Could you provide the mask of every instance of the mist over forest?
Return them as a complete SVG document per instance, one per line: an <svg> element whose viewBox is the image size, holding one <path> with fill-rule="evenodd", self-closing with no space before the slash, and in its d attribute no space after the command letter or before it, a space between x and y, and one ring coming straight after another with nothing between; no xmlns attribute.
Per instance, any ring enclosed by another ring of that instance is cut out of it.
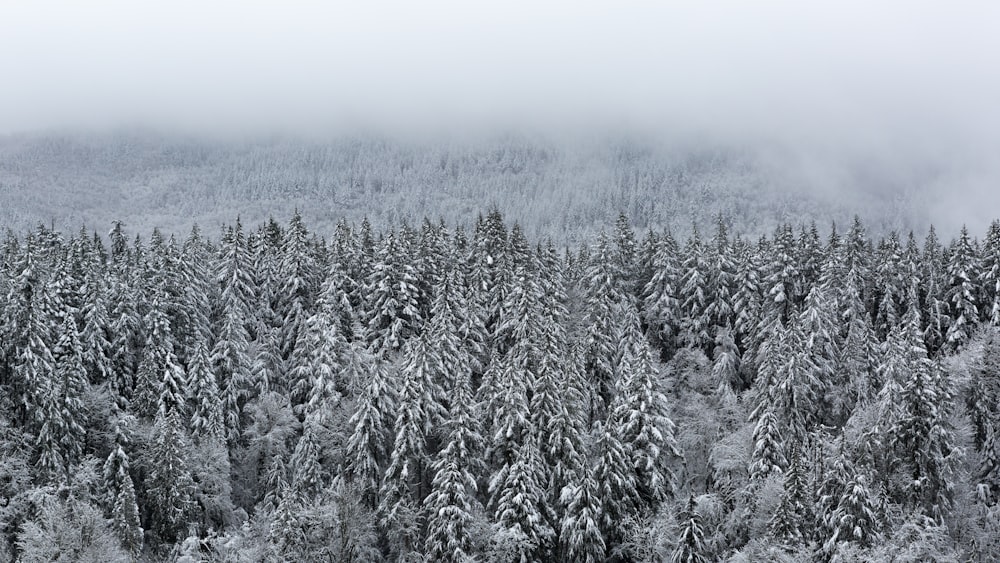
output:
<svg viewBox="0 0 1000 563"><path fill-rule="evenodd" d="M311 2L57 0L4 4L0 27L0 561L119 563L399 562L413 563L1000 562L1000 20L1000 2L644 2L537 1Z"/></svg>
<svg viewBox="0 0 1000 563"><path fill-rule="evenodd" d="M378 227L404 222L417 223L425 216L469 226L477 215L496 207L532 236L572 245L582 243L624 212L638 229L670 229L681 234L722 214L735 232L754 238L786 222L847 223L858 214L874 233L925 231L932 223L951 232L966 224L975 232L983 232L992 218L988 215L1000 194L992 191L979 198L954 197L957 185L968 189L970 178L959 170L922 161L890 162L884 156L825 155L784 147L671 141L638 133L567 135L513 132L450 140L369 134L319 140L293 135L240 140L162 133L146 129L96 133L34 133L0 137L0 217L5 227L22 231L40 223L72 231L84 226L105 234L113 221L122 220L140 232L157 227L166 233L184 234L196 223L211 235L238 215L249 223L288 217L296 208L326 237L340 219L356 222L366 217Z"/></svg>

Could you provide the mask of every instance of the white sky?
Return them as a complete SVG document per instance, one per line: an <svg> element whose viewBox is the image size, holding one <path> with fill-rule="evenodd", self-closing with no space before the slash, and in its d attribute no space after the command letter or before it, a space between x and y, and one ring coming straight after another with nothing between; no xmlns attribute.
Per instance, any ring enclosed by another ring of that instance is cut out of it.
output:
<svg viewBox="0 0 1000 563"><path fill-rule="evenodd" d="M323 128L352 123L399 124L543 122L561 124L593 122L693 129L708 134L807 136L849 135L854 143L883 142L887 135L977 138L998 129L1000 82L1000 2L631 1L585 2L502 1L338 2L276 1L10 1L0 6L0 132L68 126L113 126L138 123L179 127Z"/></svg>

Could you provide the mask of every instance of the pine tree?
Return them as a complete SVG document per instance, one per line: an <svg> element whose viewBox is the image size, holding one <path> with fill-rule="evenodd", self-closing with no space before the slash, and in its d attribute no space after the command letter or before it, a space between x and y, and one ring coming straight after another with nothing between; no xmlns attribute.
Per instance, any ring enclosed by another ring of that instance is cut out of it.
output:
<svg viewBox="0 0 1000 563"><path fill-rule="evenodd" d="M417 285L418 281L414 268L402 255L394 233L390 231L380 245L376 253L375 266L365 283L367 340L371 351L378 357L401 349L405 341L417 333L422 326L423 320L420 308L420 291Z"/></svg>
<svg viewBox="0 0 1000 563"><path fill-rule="evenodd" d="M983 257L979 279L982 289L982 319L994 326L1000 326L1000 221L995 220L991 223L983 249Z"/></svg>
<svg viewBox="0 0 1000 563"><path fill-rule="evenodd" d="M587 563L597 563L605 561L606 545L601 531L602 513L602 505L597 483L590 470L584 470L576 483L566 485L562 490L561 501L566 507L564 516L561 523L560 536L561 550L565 561L579 561Z"/></svg>
<svg viewBox="0 0 1000 563"><path fill-rule="evenodd" d="M709 560L705 554L706 550L704 534L701 519L697 512L695 500L692 494L678 518L681 525L679 533L677 546L671 554L671 563L701 563Z"/></svg>
<svg viewBox="0 0 1000 563"><path fill-rule="evenodd" d="M599 238L595 253L586 269L586 311L584 320L587 346L586 359L586 372L596 390L597 403L592 410L591 418L603 418L614 392L614 375L617 346L615 340L615 320L619 309L626 301L626 295L621 286L621 273L617 268L617 262L610 248L606 237L602 234Z"/></svg>
<svg viewBox="0 0 1000 563"><path fill-rule="evenodd" d="M594 477L598 484L602 507L601 529L604 536L607 549L610 554L616 550L623 539L619 523L625 521L639 511L643 501L637 488L635 467L629 449L618 437L613 428L599 425L595 431L598 437L595 447L599 457L596 464Z"/></svg>
<svg viewBox="0 0 1000 563"><path fill-rule="evenodd" d="M310 316L318 287L316 280L318 273L314 253L308 237L308 232L297 209L284 235L281 247L277 276L280 284L276 295L275 312L281 320L281 349L284 360L291 357L305 323Z"/></svg>
<svg viewBox="0 0 1000 563"><path fill-rule="evenodd" d="M53 351L56 361L54 374L45 393L39 418L40 426L36 439L39 450L38 465L43 474L52 477L59 475L71 481L70 468L82 455L85 430L83 426L84 410L81 398L87 385L86 377L75 322L71 316L66 316L59 330L59 338Z"/></svg>
<svg viewBox="0 0 1000 563"><path fill-rule="evenodd" d="M191 434L196 439L220 439L224 437L226 430L222 404L217 381L208 357L208 353L204 342L199 342L196 346L189 365L189 400L192 405L191 412Z"/></svg>
<svg viewBox="0 0 1000 563"><path fill-rule="evenodd" d="M979 323L978 300L976 282L978 278L978 267L976 254L969 238L967 229L963 226L959 239L956 243L948 264L948 276L949 280L946 298L950 305L951 321L945 338L948 345L953 349L957 349L966 343Z"/></svg>
<svg viewBox="0 0 1000 563"><path fill-rule="evenodd" d="M708 300L706 304L705 313L710 325L714 327L722 327L731 326L734 321L734 281L736 274L736 266L732 252L732 247L729 241L725 222L720 214L717 220L717 232L712 242L709 255L709 268L707 276L707 292Z"/></svg>
<svg viewBox="0 0 1000 563"><path fill-rule="evenodd" d="M239 438L242 428L242 411L250 392L251 364L248 352L248 335L245 324L245 318L238 301L233 298L228 298L223 301L222 319L217 331L218 337L212 350L211 359L211 368L214 373L220 389L220 394L226 438L233 444Z"/></svg>
<svg viewBox="0 0 1000 563"><path fill-rule="evenodd" d="M315 498L324 487L324 474L320 459L320 453L316 435L316 427L319 421L312 417L308 417L303 425L303 434L299 439L290 460L292 479L290 485L298 496L305 501L309 501Z"/></svg>
<svg viewBox="0 0 1000 563"><path fill-rule="evenodd" d="M681 271L678 296L681 310L681 334L683 342L688 346L703 347L711 343L710 326L711 320L707 312L707 307L711 300L708 285L707 275L710 267L705 258L705 251L696 227L685 248Z"/></svg>
<svg viewBox="0 0 1000 563"><path fill-rule="evenodd" d="M618 390L609 415L610 429L622 442L632 459L635 487L638 501L637 506L642 512L651 510L671 494L673 476L666 465L667 456L680 457L676 444L674 423L667 417L666 398L657 387L648 346L640 330L637 312L632 308L628 308L622 320L626 326L621 337L623 350L618 370Z"/></svg>
<svg viewBox="0 0 1000 563"><path fill-rule="evenodd" d="M952 406L953 394L943 368L927 358L923 343L919 339L919 324L915 312L910 312L905 325L908 335L909 351L906 367L908 375L900 390L899 402L900 416L889 430L890 440L898 457L913 477L905 492L909 502L923 509L926 516L939 520L950 510L954 485L951 481L952 462L949 456L955 447L947 415Z"/></svg>
<svg viewBox="0 0 1000 563"><path fill-rule="evenodd" d="M787 464L784 453L784 444L778 425L778 419L771 407L763 409L756 417L757 421L753 433L753 446L748 471L751 481L761 481L773 474L783 472Z"/></svg>
<svg viewBox="0 0 1000 563"><path fill-rule="evenodd" d="M458 377L451 391L452 400L448 423L449 429L446 446L438 455L431 468L434 475L430 495L423 501L428 512L425 553L428 558L435 561L459 562L469 560L473 551L472 525L477 484L474 472L477 455L482 451L483 439L478 430L478 425L471 408L472 396L468 374Z"/></svg>
<svg viewBox="0 0 1000 563"><path fill-rule="evenodd" d="M154 426L154 441L150 448L149 457L148 475L144 484L148 502L146 507L150 512L149 524L151 530L157 533L161 541L172 542L183 536L196 506L193 497L194 485L190 471L185 460L186 440L175 410L158 413Z"/></svg>
<svg viewBox="0 0 1000 563"><path fill-rule="evenodd" d="M357 486L366 505L373 510L378 506L379 483L382 475L382 468L388 460L387 446L390 441L394 419L391 414L396 410L396 391L392 386L386 367L383 362L372 362L368 382L358 400L358 405L348 424L351 432L347 442L344 475L347 481Z"/></svg>
<svg viewBox="0 0 1000 563"><path fill-rule="evenodd" d="M378 512L383 529L399 534L402 552L409 552L417 549L418 535L415 527L419 512L419 507L426 495L423 486L428 455L427 440L432 431L440 426L445 418L446 412L439 399L441 392L432 378L436 363L425 333L408 344L405 352L406 362L401 370L401 386L397 408L398 413L395 423L396 434L386 471L382 482L381 499Z"/></svg>
<svg viewBox="0 0 1000 563"><path fill-rule="evenodd" d="M808 525L813 516L810 505L811 497L807 490L806 470L803 466L803 460L798 447L793 447L787 470L784 475L783 490L780 504L770 522L771 533L789 545L799 545L809 537Z"/></svg>
<svg viewBox="0 0 1000 563"><path fill-rule="evenodd" d="M513 464L505 475L502 483L496 483L496 475L490 485L491 491L495 491L497 496L494 502L494 519L501 528L524 539L515 555L514 560L524 562L536 560L546 560L555 534L546 517L544 508L545 488L543 478L542 463L537 444L533 439L529 439L518 451Z"/></svg>
<svg viewBox="0 0 1000 563"><path fill-rule="evenodd" d="M663 352L671 350L675 346L674 339L679 331L680 313L680 302L678 301L680 270L677 245L668 230L660 239L657 245L652 264L652 276L643 291L643 303L644 319Z"/></svg>
<svg viewBox="0 0 1000 563"><path fill-rule="evenodd" d="M154 296L143 323L147 331L146 342L137 374L137 378L132 407L137 414L152 418L158 412L165 414L176 410L184 404L184 372L174 352L174 341L169 321L158 297Z"/></svg>

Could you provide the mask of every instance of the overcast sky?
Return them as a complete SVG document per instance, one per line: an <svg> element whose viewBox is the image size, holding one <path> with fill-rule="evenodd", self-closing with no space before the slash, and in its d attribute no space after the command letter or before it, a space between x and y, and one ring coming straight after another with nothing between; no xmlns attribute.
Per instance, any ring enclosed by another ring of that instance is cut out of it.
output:
<svg viewBox="0 0 1000 563"><path fill-rule="evenodd" d="M380 129L456 131L510 127L639 129L687 141L702 140L765 148L785 182L838 194L852 186L920 184L926 190L930 215L981 224L996 215L1000 194L1000 1L979 1L643 1L617 0L608 2L520 0L481 2L444 0L328 2L296 0L10 1L0 7L0 134L41 129L110 129L139 125L185 132L220 133L296 132L326 135L372 125ZM866 183L856 181L858 168L879 172Z"/></svg>
<svg viewBox="0 0 1000 563"><path fill-rule="evenodd" d="M429 0L418 2L192 1L148 2L95 0L55 2L5 2L0 25L0 132L68 126L112 126L139 123L193 128L240 124L263 128L322 127L354 123L504 123L514 120L568 124L585 122L690 128L705 133L806 136L848 133L857 142L881 142L885 135L975 137L997 131L1000 89L1000 2L770 2L526 1L480 2Z"/></svg>

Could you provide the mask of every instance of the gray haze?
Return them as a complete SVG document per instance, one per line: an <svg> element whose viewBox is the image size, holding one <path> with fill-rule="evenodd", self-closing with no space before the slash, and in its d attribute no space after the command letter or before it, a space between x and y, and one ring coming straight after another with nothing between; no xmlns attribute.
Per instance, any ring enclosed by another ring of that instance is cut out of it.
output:
<svg viewBox="0 0 1000 563"><path fill-rule="evenodd" d="M139 124L174 131L219 134L291 133L318 136L362 128L400 132L457 132L527 127L550 131L629 130L692 142L754 147L786 182L835 193L859 183L858 175L873 169L890 190L920 189L932 216L978 225L1000 210L1000 4L993 2L557 2L513 1L490 3L448 1L331 3L326 2L166 1L27 2L4 6L0 26L0 133L47 129L106 129Z"/></svg>

